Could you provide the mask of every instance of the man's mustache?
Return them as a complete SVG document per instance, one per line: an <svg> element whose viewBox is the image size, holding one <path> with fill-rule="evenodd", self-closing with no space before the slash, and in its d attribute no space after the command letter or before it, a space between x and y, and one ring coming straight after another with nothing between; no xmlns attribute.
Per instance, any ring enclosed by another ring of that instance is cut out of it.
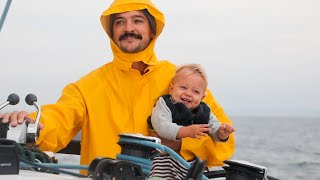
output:
<svg viewBox="0 0 320 180"><path fill-rule="evenodd" d="M119 37L119 41L120 41L128 37L133 37L133 38L142 40L142 36L140 34L136 34L131 32L125 32L124 34Z"/></svg>

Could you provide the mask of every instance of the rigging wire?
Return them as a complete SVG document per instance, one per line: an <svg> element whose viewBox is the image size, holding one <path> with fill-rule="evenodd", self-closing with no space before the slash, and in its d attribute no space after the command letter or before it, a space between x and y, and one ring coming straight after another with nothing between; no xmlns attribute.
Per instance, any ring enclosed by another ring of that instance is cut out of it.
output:
<svg viewBox="0 0 320 180"><path fill-rule="evenodd" d="M5 7L0 20L0 33L2 28L2 27L6 18L7 14L11 4L12 0L7 0Z"/></svg>

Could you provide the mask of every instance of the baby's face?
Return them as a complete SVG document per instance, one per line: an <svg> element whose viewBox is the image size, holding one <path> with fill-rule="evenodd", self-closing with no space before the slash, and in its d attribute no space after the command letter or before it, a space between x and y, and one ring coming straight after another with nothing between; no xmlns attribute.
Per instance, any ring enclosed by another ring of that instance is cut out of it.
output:
<svg viewBox="0 0 320 180"><path fill-rule="evenodd" d="M200 75L196 73L192 74L190 70L186 69L181 70L177 75L176 73L176 78L174 79L172 84L170 85L169 92L173 101L176 102L180 102L187 106L188 108L193 110L194 109L199 106L200 103L205 96L206 85L204 80Z"/></svg>

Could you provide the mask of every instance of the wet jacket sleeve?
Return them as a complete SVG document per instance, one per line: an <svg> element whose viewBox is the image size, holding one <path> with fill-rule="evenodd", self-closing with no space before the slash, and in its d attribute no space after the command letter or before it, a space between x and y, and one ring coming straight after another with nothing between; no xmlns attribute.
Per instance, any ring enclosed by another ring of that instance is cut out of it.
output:
<svg viewBox="0 0 320 180"><path fill-rule="evenodd" d="M42 106L42 116L40 120L44 125L44 128L40 132L40 136L37 142L42 150L49 150L55 152L60 150L66 146L78 132L81 128L85 111L84 103L82 97L75 84L70 84L64 88L62 95L56 104Z"/></svg>

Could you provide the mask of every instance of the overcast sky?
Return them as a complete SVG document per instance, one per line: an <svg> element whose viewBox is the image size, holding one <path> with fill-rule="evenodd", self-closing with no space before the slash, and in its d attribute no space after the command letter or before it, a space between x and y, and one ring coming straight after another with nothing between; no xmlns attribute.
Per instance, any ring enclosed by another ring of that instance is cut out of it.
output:
<svg viewBox="0 0 320 180"><path fill-rule="evenodd" d="M202 64L206 69L209 76L209 86L218 101L223 107L227 114L234 116L252 115L257 116L313 116L320 117L320 10L320 1L316 0L240 0L155 0L153 1L166 16L166 26L156 45L156 52L159 59L166 59L178 64L197 62ZM14 109L30 109L23 100L28 93L34 93L38 98L38 104L54 103L60 96L62 88L68 83L75 81L92 70L112 60L113 56L109 44L109 40L101 27L99 18L103 10L110 6L110 1L102 0L13 0L0 35L0 87L0 103L4 102L9 94L14 92L20 95L21 101L18 107L3 109L2 112ZM0 16L2 13L7 0L0 0Z"/></svg>

